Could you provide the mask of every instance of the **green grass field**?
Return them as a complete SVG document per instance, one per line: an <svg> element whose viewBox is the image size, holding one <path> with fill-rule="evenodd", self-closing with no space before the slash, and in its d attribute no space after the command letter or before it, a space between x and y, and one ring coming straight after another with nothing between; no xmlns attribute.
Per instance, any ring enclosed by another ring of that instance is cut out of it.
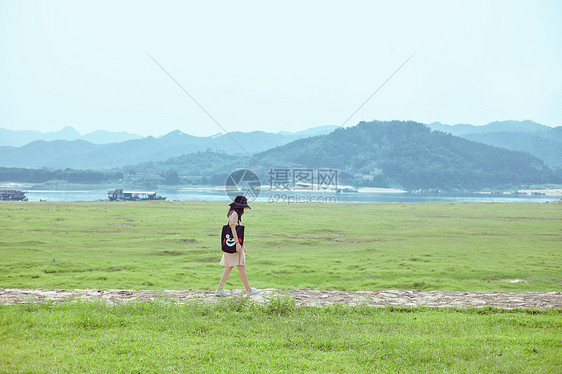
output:
<svg viewBox="0 0 562 374"><path fill-rule="evenodd" d="M444 203L414 204L296 204L292 205L252 203L253 209L242 218L246 227L247 269L252 285L261 288L314 288L348 290L387 289L410 289L464 291L486 290L497 291L545 291L560 290L562 281L562 206L558 204ZM0 283L2 287L53 288L214 289L221 274L219 240L220 227L226 223L226 203L160 201L130 203L88 202L0 203L0 225L2 232L0 243ZM226 288L242 288L241 282L234 271Z"/></svg>
<svg viewBox="0 0 562 374"><path fill-rule="evenodd" d="M109 306L98 303L33 304L0 306L0 372L126 373L197 372L353 372L558 373L562 359L562 310L537 311L482 309L385 308L332 306L323 308L296 307L293 299L279 298L262 305L240 299L225 299L214 305L189 304L181 305L162 301ZM265 288L410 289L465 291L560 291L562 280L562 204L477 204L473 203L385 204L282 204L252 203L253 210L242 218L246 226L247 268L253 286ZM214 289L221 274L219 242L219 229L226 221L226 203L190 202L114 203L103 202L51 203L0 203L0 287L51 288ZM226 288L243 288L234 271Z"/></svg>
<svg viewBox="0 0 562 374"><path fill-rule="evenodd" d="M562 323L560 310L536 311L505 311L490 309L475 310L350 307L339 306L322 308L296 307L289 300L277 299L264 306L231 298L215 305L148 303L134 303L111 307L93 303L0 306L0 372L50 372L79 373L246 372L374 372L543 373L558 373L562 355L560 334Z"/></svg>

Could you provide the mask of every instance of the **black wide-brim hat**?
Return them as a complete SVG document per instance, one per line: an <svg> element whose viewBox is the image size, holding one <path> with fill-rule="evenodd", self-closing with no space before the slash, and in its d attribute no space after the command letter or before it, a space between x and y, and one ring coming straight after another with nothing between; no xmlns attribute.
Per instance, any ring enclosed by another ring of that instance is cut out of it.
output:
<svg viewBox="0 0 562 374"><path fill-rule="evenodd" d="M228 205L230 206L234 209L241 209L246 208L251 209L251 208L247 203L247 199L243 196L236 196L235 200L231 203Z"/></svg>

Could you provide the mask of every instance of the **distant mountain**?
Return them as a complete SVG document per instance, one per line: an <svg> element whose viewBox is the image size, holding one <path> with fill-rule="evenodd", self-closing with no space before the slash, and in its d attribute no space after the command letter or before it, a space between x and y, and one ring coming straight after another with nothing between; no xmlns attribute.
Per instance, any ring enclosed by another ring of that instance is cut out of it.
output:
<svg viewBox="0 0 562 374"><path fill-rule="evenodd" d="M380 186L399 186L405 188L472 188L503 185L553 182L556 178L553 173L541 160L526 153L507 150L471 141L438 131L432 131L423 124L412 122L362 122L352 128L340 128L331 134L303 139L255 155L250 164L266 167L277 167L336 168L342 170L344 178L359 175L357 182L361 183L361 175L377 175L372 179Z"/></svg>
<svg viewBox="0 0 562 374"><path fill-rule="evenodd" d="M505 121L493 122L484 126L476 126L464 124L450 125L445 125L438 122L435 122L428 125L431 129L448 133L485 144L512 150L526 152L544 161L548 166L556 168L562 168L562 126L554 128L548 127L529 120L524 121Z"/></svg>
<svg viewBox="0 0 562 374"><path fill-rule="evenodd" d="M382 122L360 122L355 127L339 128L329 134L298 139L257 153L253 151L284 135L257 132L229 134L250 154L245 153L227 134L206 138L196 137L176 131L159 138L152 137L105 145L97 145L80 140L48 142L38 141L19 148L0 147L0 162L12 151L10 162L35 160L38 164L41 157L45 165L77 163L81 165L100 163L106 168L127 161L127 166L107 172L86 172L81 174L66 170L75 180L109 178L150 172L158 183L158 179L220 185L229 173L238 168L250 168L258 173L264 184L269 183L270 168L293 169L308 169L313 172L322 169L337 169L339 183L360 186L397 187L408 189L428 189L465 190L485 188L509 188L527 184L562 183L561 171L552 171L539 159L527 153L509 150L472 141L439 131L434 131L421 123L396 121ZM55 171L5 168L3 178L22 178L26 173L45 180L50 175L63 175ZM233 153L213 150L209 146L226 148Z"/></svg>
<svg viewBox="0 0 562 374"><path fill-rule="evenodd" d="M11 130L0 128L0 146L20 147L38 140L48 141L63 140L71 141L74 140L84 140L96 144L106 144L141 138L141 136L124 132L112 132L100 130L84 135L82 135L71 126L67 126L58 131L45 133L31 130Z"/></svg>
<svg viewBox="0 0 562 374"><path fill-rule="evenodd" d="M287 144L249 156L244 154L232 155L207 151L172 158L165 161L144 163L127 167L129 171L141 172L146 171L163 175L172 171L181 176L198 176L207 183L222 184L229 173L238 168L249 168L258 173L263 183L268 183L271 168L289 170L297 168L314 170L325 169L339 169L338 179L340 183L358 186L397 187L408 189L430 188L449 189L470 189L506 187L513 185L548 183L560 183L561 176L555 174L539 159L526 153L499 148L471 141L438 131L433 131L421 123L392 121L388 122L362 122L351 128L339 128L330 134L299 139Z"/></svg>
<svg viewBox="0 0 562 374"><path fill-rule="evenodd" d="M47 141L58 140L75 140L80 138L81 136L73 127L68 126L56 132L42 133L38 131L28 130L18 131L20 130L11 130L0 128L0 146L4 146L19 147L37 140L43 140Z"/></svg>
<svg viewBox="0 0 562 374"><path fill-rule="evenodd" d="M0 147L0 166L7 167L22 167L31 168L54 167L66 168L72 166L60 166L52 162L53 159L64 158L73 161L79 154L83 154L102 147L82 140L69 141L65 140L48 141L38 140L20 147ZM72 164L73 162L69 162L68 165Z"/></svg>
<svg viewBox="0 0 562 374"><path fill-rule="evenodd" d="M143 138L139 135L133 134L126 132L113 132L102 130L97 130L93 132L83 135L80 139L96 144L104 144L124 142L124 141Z"/></svg>
<svg viewBox="0 0 562 374"><path fill-rule="evenodd" d="M496 121L482 126L478 126L467 124L446 125L439 122L434 122L427 125L430 129L449 133L453 135L460 136L467 134L478 134L496 132L532 133L539 131L551 129L553 128L528 120L523 121Z"/></svg>
<svg viewBox="0 0 562 374"><path fill-rule="evenodd" d="M12 130L0 128L0 146L19 147L38 140L50 141L59 140L84 140L94 144L103 144L118 143L143 138L142 136L126 132L117 132L102 130L97 130L88 134L82 135L71 126L67 126L58 131L45 133L32 130ZM337 128L337 126L329 125L324 126L319 126L296 132L292 132L282 131L276 134L268 133L258 131L252 132L258 134L282 135L285 142L305 137L326 134ZM215 138L220 137L227 134L219 133L208 138ZM251 133L234 132L230 135L237 134L243 134L244 137ZM229 148L230 144L223 142L222 146ZM279 142L270 137L271 141L277 145ZM207 137L200 137L201 142L205 142ZM181 133L181 131L177 130L170 133L175 134Z"/></svg>
<svg viewBox="0 0 562 374"><path fill-rule="evenodd" d="M290 136L295 136L298 138L313 136L327 134L338 128L338 126L332 125L326 125L322 126L319 126L300 131L296 132L281 131L279 134Z"/></svg>
<svg viewBox="0 0 562 374"><path fill-rule="evenodd" d="M512 150L525 152L535 156L542 160L550 167L562 169L562 142L556 140L554 136L550 138L535 134L530 134L506 132L493 132L495 133L477 134L466 134L462 136L463 138L485 144Z"/></svg>
<svg viewBox="0 0 562 374"><path fill-rule="evenodd" d="M193 136L177 130L157 138L149 137L105 144L95 144L81 140L60 140L51 142L35 141L20 147L0 147L0 166L9 167L96 169L118 167L152 161L161 161L186 154L210 150L230 154L251 154L286 144L297 139L307 136L308 131L285 135L256 131L247 133L235 132L204 137ZM99 132L94 136L107 139L115 133ZM329 131L330 127L310 129L311 132L318 133Z"/></svg>

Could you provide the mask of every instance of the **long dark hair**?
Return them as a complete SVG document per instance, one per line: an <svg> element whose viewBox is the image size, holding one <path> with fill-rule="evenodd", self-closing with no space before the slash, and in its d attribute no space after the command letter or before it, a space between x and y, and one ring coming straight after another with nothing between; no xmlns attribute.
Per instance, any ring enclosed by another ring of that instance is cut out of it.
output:
<svg viewBox="0 0 562 374"><path fill-rule="evenodd" d="M244 213L244 209L245 207L249 208L246 197L242 195L238 195L230 205L230 208L227 214L227 217L229 217L233 210L234 211L238 214L238 223L242 222L241 221L241 218Z"/></svg>
<svg viewBox="0 0 562 374"><path fill-rule="evenodd" d="M235 211L238 215L238 223L241 223L241 218L244 213L244 209L242 208L233 208L231 206L227 214L227 218L228 217L230 216L231 212Z"/></svg>

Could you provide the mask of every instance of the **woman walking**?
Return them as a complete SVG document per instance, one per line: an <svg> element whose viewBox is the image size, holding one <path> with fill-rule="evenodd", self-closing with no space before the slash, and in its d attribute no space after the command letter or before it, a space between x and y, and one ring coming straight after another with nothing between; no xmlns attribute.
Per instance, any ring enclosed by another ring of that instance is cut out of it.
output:
<svg viewBox="0 0 562 374"><path fill-rule="evenodd" d="M260 292L262 290L250 287L245 268L245 258L246 250L245 246L240 244L237 236L236 227L241 223L241 219L245 209L251 209L247 202L246 196L237 196L233 202L229 204L230 208L227 214L228 220L228 225L230 228L236 244L236 253L223 253L220 264L225 267L215 294L217 296L230 296L227 290L222 290L234 266L238 268L240 275L240 277L245 287L247 296L251 296Z"/></svg>

